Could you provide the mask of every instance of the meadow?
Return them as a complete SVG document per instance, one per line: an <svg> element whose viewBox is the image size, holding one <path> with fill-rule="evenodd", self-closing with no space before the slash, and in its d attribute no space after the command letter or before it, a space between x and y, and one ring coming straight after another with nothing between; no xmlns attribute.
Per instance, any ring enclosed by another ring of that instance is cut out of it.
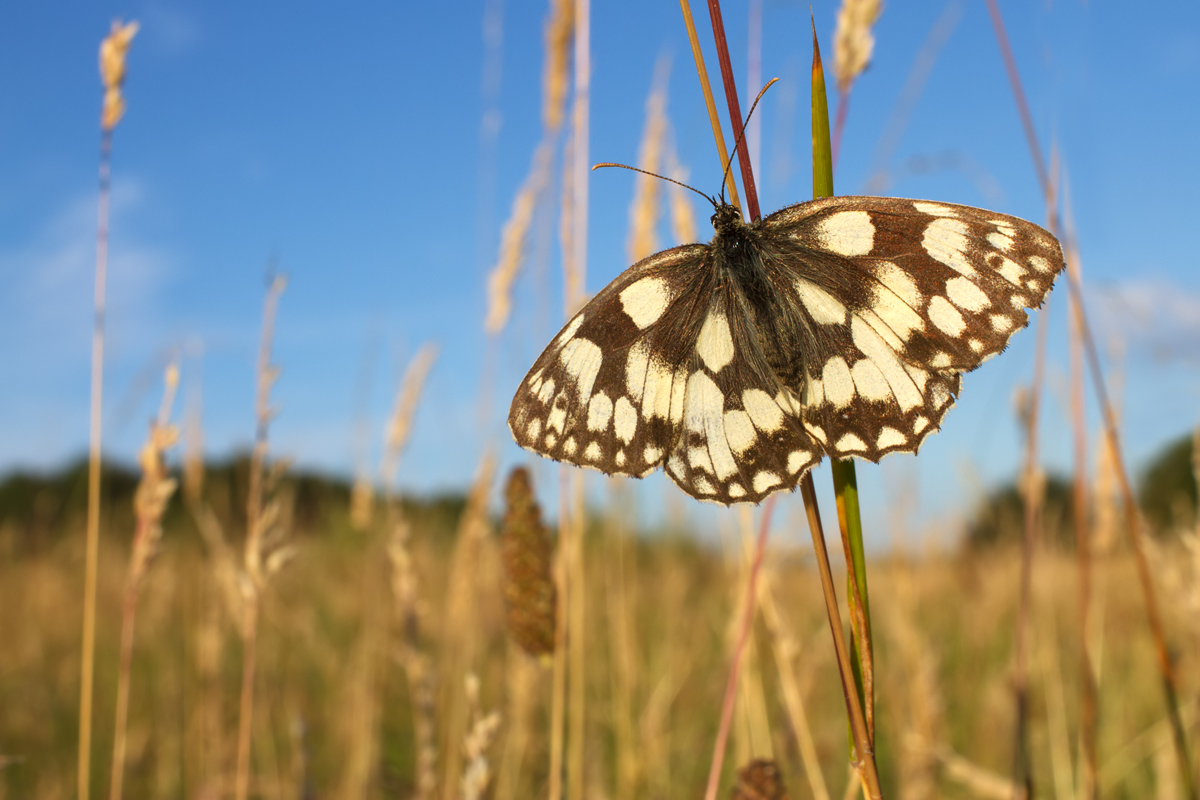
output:
<svg viewBox="0 0 1200 800"><path fill-rule="evenodd" d="M264 596L259 629L250 793L264 798L415 796L421 777L414 731L416 711L404 668L405 600L381 525L355 529L344 488L324 513L296 524L295 555ZM745 578L741 534L727 530L724 552L698 545L686 530L635 531L629 521L608 513L590 517L585 540L585 797L696 797L704 786ZM1012 679L1019 550L1005 545L954 552L896 552L870 559L877 671L879 766L889 797L1009 798L1014 714ZM460 501L413 505L410 552L417 585L416 644L437 675L430 715L435 749L428 797L473 796L462 787L471 769L487 771L491 798L545 797L548 780L553 667L514 645L506 624L499 517L479 513ZM125 788L129 797L230 796L236 761L242 645L237 612L187 513L172 509L162 548L142 587L133 658ZM799 517L777 522L759 590L760 610L749 646L730 747L733 766L768 757L777 763L792 797L842 797L849 780L845 715L811 552ZM0 641L5 643L0 685L0 751L6 759L0 789L4 798L59 798L74 794L83 526L78 516L33 552L21 545L27 532L7 527L2 537ZM1120 546L1097 556L1092 648L1099 678L1099 787L1103 798L1181 798L1149 637L1129 553ZM1074 555L1053 546L1039 548L1035 570L1030 727L1035 782L1043 796L1073 797L1078 774L1077 611ZM112 543L102 551L98 597L96 753L110 753L130 525ZM1195 605L1200 588L1191 556L1177 540L1155 551L1183 698L1196 696L1200 666ZM463 743L471 728L494 712L499 724L473 753ZM92 786L99 796L108 784L109 761L98 756ZM1184 715L1194 724L1194 700Z"/></svg>

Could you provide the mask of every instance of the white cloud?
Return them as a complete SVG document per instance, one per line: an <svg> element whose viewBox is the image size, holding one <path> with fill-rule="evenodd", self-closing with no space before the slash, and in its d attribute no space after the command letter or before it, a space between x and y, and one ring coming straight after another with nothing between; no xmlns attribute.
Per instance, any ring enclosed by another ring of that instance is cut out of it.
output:
<svg viewBox="0 0 1200 800"><path fill-rule="evenodd" d="M96 254L97 199L94 194L71 199L26 240L0 253L0 292L7 301L2 327L9 330L10 342L22 342L26 348L44 350L47 357L65 354L56 347L91 326ZM145 207L146 191L137 181L120 181L112 187L110 223L111 237L107 275L108 322L126 335L143 330L156 315L156 298L170 270L171 259L163 250L120 234L123 222Z"/></svg>
<svg viewBox="0 0 1200 800"><path fill-rule="evenodd" d="M4 442L1 469L15 461L42 463L73 455L86 439L87 401L96 252L97 196L92 192L66 200L40 224L0 245L0 441ZM146 213L148 192L138 181L122 180L114 184L111 205L112 238L108 268L107 309L106 397L116 398L123 378L162 347L164 333L170 326L163 294L174 262L165 250L125 232L136 229L131 220Z"/></svg>
<svg viewBox="0 0 1200 800"><path fill-rule="evenodd" d="M1094 324L1101 336L1135 347L1148 348L1155 357L1196 360L1200 357L1200 292L1162 279L1124 281L1107 285L1090 287L1088 301Z"/></svg>

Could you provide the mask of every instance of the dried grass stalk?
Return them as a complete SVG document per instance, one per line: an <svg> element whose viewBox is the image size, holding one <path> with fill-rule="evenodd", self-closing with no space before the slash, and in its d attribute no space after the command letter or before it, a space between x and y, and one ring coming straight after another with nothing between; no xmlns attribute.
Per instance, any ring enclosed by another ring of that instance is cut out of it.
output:
<svg viewBox="0 0 1200 800"><path fill-rule="evenodd" d="M247 507L247 530L243 560L244 575L240 582L243 598L242 609L243 662L235 791L235 800L245 800L249 791L250 756L258 623L262 596L270 580L290 559L294 551L287 541L289 527L285 504L271 494L287 466L280 462L268 473L266 467L269 424L275 415L270 399L270 393L281 371L271 363L273 336L279 301L286 286L286 278L277 274L271 279L265 299L257 369L256 414L256 436L251 458Z"/></svg>
<svg viewBox="0 0 1200 800"><path fill-rule="evenodd" d="M119 800L122 795L126 747L126 733L131 677L131 666L137 602L141 585L152 559L157 553L162 533L161 521L166 506L178 483L168 476L164 457L167 450L174 446L178 439L178 429L168 422L179 379L178 367L173 363L166 369L164 397L157 418L151 421L147 441L139 453L139 463L143 471L134 498L136 526L125 589L118 678L117 701L109 800Z"/></svg>
<svg viewBox="0 0 1200 800"><path fill-rule="evenodd" d="M657 252L659 248L656 235L660 210L661 180L646 174L638 173L635 178L635 193L630 209L630 230L628 244L629 263L635 263ZM669 62L664 59L659 62L651 90L646 102L646 115L637 163L638 167L649 172L658 173L662 162L667 129L666 106L666 90Z"/></svg>
<svg viewBox="0 0 1200 800"><path fill-rule="evenodd" d="M485 320L485 331L491 335L497 335L503 330L511 313L512 302L511 298L512 288L521 267L537 201L548 182L551 162L552 148L548 142L543 141L535 153L531 170L515 199L508 220L503 227L499 257L488 278L488 308Z"/></svg>
<svg viewBox="0 0 1200 800"><path fill-rule="evenodd" d="M672 234L677 244L687 244L697 241L697 226L694 208L684 187L668 183L668 196ZM673 146L667 152L668 177L685 184L688 177L688 169L678 164Z"/></svg>
<svg viewBox="0 0 1200 800"><path fill-rule="evenodd" d="M487 757L487 752L498 730L501 721L499 712L493 711L487 714L483 714L479 698L479 680L473 672L465 677L466 695L472 721L471 727L464 738L464 748L466 763L460 782L461 800L479 800L484 796L491 778L491 769Z"/></svg>
<svg viewBox="0 0 1200 800"><path fill-rule="evenodd" d="M427 343L421 347L406 370L385 437L385 459L380 473L386 485L390 487L400 455L406 446L410 437L417 407L429 372L437 356L437 347Z"/></svg>
<svg viewBox="0 0 1200 800"><path fill-rule="evenodd" d="M99 165L97 244L94 277L94 294L89 415L88 505L87 509L83 623L80 684L79 729L77 760L77 793L80 800L87 800L90 792L90 764L94 678L96 590L100 528L100 499L102 440L101 435L107 266L110 206L112 133L124 110L124 100L119 91L125 76L125 57L138 24L114 22L111 34L103 40L100 49L100 72L105 91L101 123L101 149Z"/></svg>
<svg viewBox="0 0 1200 800"><path fill-rule="evenodd" d="M792 629L783 619L775 600L773 587L774 572L770 569L764 569L759 590L759 602L763 620L771 637L773 653L786 708L802 759L811 795L816 800L830 800L825 782L799 684L794 668L800 648Z"/></svg>
<svg viewBox="0 0 1200 800"><path fill-rule="evenodd" d="M455 548L452 554L443 622L444 644L438 675L452 678L444 684L444 695L438 719L442 722L441 736L443 757L442 763L443 775L442 790L444 800L452 800L461 769L463 755L462 746L467 720L467 705L459 683L452 677L465 674L468 665L472 664L481 642L477 632L478 583L481 551L491 536L491 527L488 517L488 506L495 470L495 456L489 452L484 455L457 530Z"/></svg>
<svg viewBox="0 0 1200 800"><path fill-rule="evenodd" d="M528 470L520 466L511 472L505 490L507 509L502 529L501 548L505 577L505 596L508 627L513 640L526 652L534 656L547 655L554 651L555 642L557 593L552 574L553 547L546 529L541 520L541 511L534 494Z"/></svg>
<svg viewBox="0 0 1200 800"><path fill-rule="evenodd" d="M548 132L556 132L562 125L569 86L569 63L574 34L575 12L573 0L550 0L550 9L544 31L546 53L543 76L543 124Z"/></svg>
<svg viewBox="0 0 1200 800"><path fill-rule="evenodd" d="M400 457L407 443L423 387L436 355L436 347L426 343L413 358L401 383L386 434L384 455L380 467L380 479L383 487L389 532L387 548L390 570L393 601L402 628L397 657L405 673L413 722L417 775L413 797L417 800L432 798L437 786L436 702L433 671L421 646L421 633L416 572L410 551L411 527L393 493L393 484Z"/></svg>

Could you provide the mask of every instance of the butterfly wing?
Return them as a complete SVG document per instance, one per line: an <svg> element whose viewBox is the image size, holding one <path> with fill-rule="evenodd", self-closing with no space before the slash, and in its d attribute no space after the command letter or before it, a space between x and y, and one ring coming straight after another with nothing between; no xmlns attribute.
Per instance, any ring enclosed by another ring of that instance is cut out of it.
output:
<svg viewBox="0 0 1200 800"><path fill-rule="evenodd" d="M821 458L821 453L797 417L786 412L787 392L768 362L744 307L745 301L728 283L711 288L710 299L696 335L692 359L676 374L686 374L685 392L674 443L665 471L687 492L698 499L720 503L759 502L772 492L794 488L802 475Z"/></svg>
<svg viewBox="0 0 1200 800"><path fill-rule="evenodd" d="M666 312L687 296L701 270L709 248L696 243L660 252L630 267L587 303L567 324L543 352L519 386L510 408L509 427L518 444L541 455L608 473L642 477L655 469L664 459L673 441L670 419L673 394L677 395L676 405L682 406L684 384L675 382L676 369L690 357L670 334L681 324L678 315Z"/></svg>
<svg viewBox="0 0 1200 800"><path fill-rule="evenodd" d="M1012 334L1029 322L1025 309L1039 307L1064 264L1058 241L1042 228L1018 218L960 205L877 197L833 197L785 208L758 223L763 262L776 286L803 313L812 336L794 389L798 397L793 411L831 457L859 456L875 461L890 451L915 451L927 434L936 429L959 391L960 376L1003 350Z"/></svg>
<svg viewBox="0 0 1200 800"><path fill-rule="evenodd" d="M821 456L798 420L785 414L775 399L783 388L760 354L756 340L739 314L729 286L716 285L709 246L696 244L668 250L645 259L624 272L581 309L547 347L520 384L510 408L509 427L519 445L548 457L608 473L643 477L665 462L669 476L686 492L699 499L725 503L758 501L773 491L794 486L801 473Z"/></svg>

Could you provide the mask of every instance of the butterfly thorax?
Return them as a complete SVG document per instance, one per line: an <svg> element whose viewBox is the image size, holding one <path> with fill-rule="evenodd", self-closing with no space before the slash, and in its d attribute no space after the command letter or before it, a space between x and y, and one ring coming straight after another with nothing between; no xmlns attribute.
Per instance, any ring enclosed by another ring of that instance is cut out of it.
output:
<svg viewBox="0 0 1200 800"><path fill-rule="evenodd" d="M803 353L811 339L811 332L805 331L803 322L770 275L768 265L764 260L773 250L764 239L760 223L745 224L737 207L725 203L718 205L712 219L716 232L711 244L715 276L719 285L724 284L733 290L728 295L730 306L730 316L746 328L759 345L759 352L784 386L797 386L804 372Z"/></svg>

